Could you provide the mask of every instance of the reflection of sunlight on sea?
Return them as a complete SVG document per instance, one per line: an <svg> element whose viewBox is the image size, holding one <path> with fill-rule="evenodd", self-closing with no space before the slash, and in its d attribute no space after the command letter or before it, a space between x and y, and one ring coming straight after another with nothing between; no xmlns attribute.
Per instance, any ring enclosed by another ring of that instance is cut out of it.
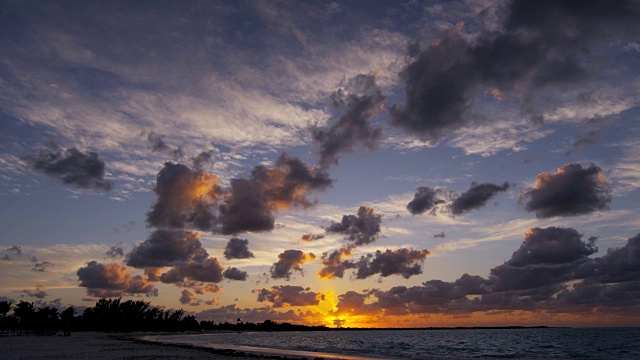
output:
<svg viewBox="0 0 640 360"><path fill-rule="evenodd" d="M634 345L640 337L640 328L583 328L569 329L553 328L522 329L456 329L434 330L345 330L339 331L214 333L190 335L172 335L148 337L149 340L196 346L219 348L231 348L241 351L286 355L288 350L301 351L306 353L288 353L289 355L313 357L358 359L369 358L436 359L457 359L466 358L483 359L500 357L532 359L545 358L616 359L640 359L640 348Z"/></svg>

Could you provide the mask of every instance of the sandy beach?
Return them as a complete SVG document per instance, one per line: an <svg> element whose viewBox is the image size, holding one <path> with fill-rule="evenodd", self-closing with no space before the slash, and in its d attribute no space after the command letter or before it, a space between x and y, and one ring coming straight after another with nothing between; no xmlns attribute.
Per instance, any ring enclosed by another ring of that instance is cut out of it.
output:
<svg viewBox="0 0 640 360"><path fill-rule="evenodd" d="M20 336L10 335L0 337L0 349L2 349L2 359L6 360L29 359L90 359L94 360L107 359L134 359L138 360L149 359L219 359L223 360L238 359L310 359L305 357L292 357L270 354L258 354L233 350L198 348L180 345L163 344L140 340L143 334L112 334L88 332L73 333L71 337L53 336L24 335Z"/></svg>

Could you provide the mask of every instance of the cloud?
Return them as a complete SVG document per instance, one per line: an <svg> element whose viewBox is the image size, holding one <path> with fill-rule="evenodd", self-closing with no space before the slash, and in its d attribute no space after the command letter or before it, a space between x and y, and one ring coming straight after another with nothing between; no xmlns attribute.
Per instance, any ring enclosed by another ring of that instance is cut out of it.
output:
<svg viewBox="0 0 640 360"><path fill-rule="evenodd" d="M79 188L110 191L114 186L113 182L105 179L105 162L101 159L97 153L93 152L84 153L75 148L70 148L64 149L53 143L48 146L38 149L25 157L25 161L34 169L43 173L52 178L62 181L64 184Z"/></svg>
<svg viewBox="0 0 640 360"><path fill-rule="evenodd" d="M126 265L137 268L162 267L183 264L189 261L200 261L206 259L208 255L200 240L200 235L196 232L185 230L171 230L159 229L151 233L147 239L135 247L127 256Z"/></svg>
<svg viewBox="0 0 640 360"><path fill-rule="evenodd" d="M313 234L309 233L311 234L305 234L301 236L301 241L308 242L316 241L324 238L326 236L322 234Z"/></svg>
<svg viewBox="0 0 640 360"><path fill-rule="evenodd" d="M183 150L179 147L173 148L166 143L161 135L156 134L152 131L147 134L147 141L151 144L152 151L157 152L162 152L170 155L175 159L179 159L184 156Z"/></svg>
<svg viewBox="0 0 640 360"><path fill-rule="evenodd" d="M220 207L221 234L234 234L245 231L259 232L272 230L274 226L274 212L295 207L308 208L316 204L307 199L307 192L325 190L332 185L333 181L329 178L327 173L321 169L309 166L297 158L282 154L276 162L274 167L270 168L261 165L254 168L249 179L232 179L230 192L225 197Z"/></svg>
<svg viewBox="0 0 640 360"><path fill-rule="evenodd" d="M547 228L531 228L525 235L525 239L520 247L505 264L512 266L519 267L538 264L558 264L576 261L595 253L598 249L595 245L596 237L591 237L586 243L581 240L582 236L575 229L569 228L549 227Z"/></svg>
<svg viewBox="0 0 640 360"><path fill-rule="evenodd" d="M21 256L22 254L22 247L20 246L14 245L4 250L7 252L11 252L18 256Z"/></svg>
<svg viewBox="0 0 640 360"><path fill-rule="evenodd" d="M426 48L414 52L412 59L400 74L404 84L405 104L401 106L395 105L391 108L392 124L425 140L436 142L462 128L483 121L492 121L477 113L477 104L485 92L518 96L521 100L521 110L531 121L544 121L543 112L537 99L544 88L576 84L590 76L589 62L584 60L594 43L615 36L627 37L639 31L640 13L633 1L599 2L542 1L534 4L524 1L512 1L495 5L495 13L500 14L497 24L493 23L485 28L470 41L462 33L463 23L459 23Z"/></svg>
<svg viewBox="0 0 640 360"><path fill-rule="evenodd" d="M109 264L102 264L95 261L91 261L85 266L77 270L77 274L79 281L79 286L87 288L87 294L96 297L119 297L125 294L145 294L148 296L158 296L158 291L151 282L148 281L141 276L131 276L128 269L121 265L115 263Z"/></svg>
<svg viewBox="0 0 640 360"><path fill-rule="evenodd" d="M435 211L437 206L441 204L445 203L444 196L444 192L440 189L433 188L422 186L417 188L413 200L408 203L406 207L409 212L414 215L422 214L429 210L431 215L435 215Z"/></svg>
<svg viewBox="0 0 640 360"><path fill-rule="evenodd" d="M254 258L254 254L249 250L248 245L248 239L231 238L227 244L224 251L224 257L227 259L243 259Z"/></svg>
<svg viewBox="0 0 640 360"><path fill-rule="evenodd" d="M489 200L501 192L507 191L511 185L505 182L502 186L490 183L485 183L479 184L473 181L468 191L454 197L449 207L453 215L461 215L475 209L483 208Z"/></svg>
<svg viewBox="0 0 640 360"><path fill-rule="evenodd" d="M443 231L439 232L441 233L437 233L432 236L435 238L445 238L446 236L445 232Z"/></svg>
<svg viewBox="0 0 640 360"><path fill-rule="evenodd" d="M362 294L355 291L347 291L346 293L338 295L338 302L335 307L338 309L331 314L336 315L348 315L352 316L363 315L373 315L379 313L380 310L377 304L365 304L366 299L371 295L367 292Z"/></svg>
<svg viewBox="0 0 640 360"><path fill-rule="evenodd" d="M193 290L196 294L217 293L222 290L220 286L214 283L206 283L198 281L189 280L185 280L176 283L177 286L185 288L189 288Z"/></svg>
<svg viewBox="0 0 640 360"><path fill-rule="evenodd" d="M314 306L319 304L320 300L324 300L324 294L311 291L309 287L305 288L300 286L282 285L284 286L274 286L269 289L264 288L252 290L252 292L257 294L257 302L271 302L275 308L292 306Z"/></svg>
<svg viewBox="0 0 640 360"><path fill-rule="evenodd" d="M110 259L121 258L125 256L124 250L122 241L121 243L120 241L119 243L112 246L105 252L105 256Z"/></svg>
<svg viewBox="0 0 640 360"><path fill-rule="evenodd" d="M228 267L223 273L224 278L226 279L233 280L244 281L246 280L248 276L247 272L234 267Z"/></svg>
<svg viewBox="0 0 640 360"><path fill-rule="evenodd" d="M321 167L326 168L331 165L339 163L339 158L342 153L351 153L355 146L362 146L368 149L375 149L383 133L380 128L373 128L370 123L371 119L382 110L384 101L386 97L382 95L380 88L376 85L375 74L366 75L362 74L350 79L331 95L331 104L336 107L345 107L339 118L331 123L327 129L314 128L312 134Z"/></svg>
<svg viewBox="0 0 640 360"><path fill-rule="evenodd" d="M427 250L417 250L401 248L396 250L392 250L388 249L383 252L378 250L373 254L369 254L362 256L356 264L357 270L355 274L357 279L364 279L373 275L378 274L383 277L394 275L400 275L407 279L414 275L422 274L422 268L421 263L432 253Z"/></svg>
<svg viewBox="0 0 640 360"><path fill-rule="evenodd" d="M195 259L183 264L174 265L174 267L160 276L160 281L164 283L177 284L185 281L186 280L192 280L202 282L219 283L223 278L223 273L224 267L220 264L216 258L209 257L205 259Z"/></svg>
<svg viewBox="0 0 640 360"><path fill-rule="evenodd" d="M278 255L278 261L274 263L270 270L271 277L275 279L285 278L285 279L289 280L294 270L303 273L301 265L316 258L315 254L311 253L305 253L300 250L286 250Z"/></svg>
<svg viewBox="0 0 640 360"><path fill-rule="evenodd" d="M199 305L199 301L196 298L195 294L186 289L185 289L181 292L181 296L179 300L181 304L186 305L196 306Z"/></svg>
<svg viewBox="0 0 640 360"><path fill-rule="evenodd" d="M32 271L37 272L46 272L47 265L48 266L53 265L53 263L47 261L44 261L40 262L35 262L34 266L32 269Z"/></svg>
<svg viewBox="0 0 640 360"><path fill-rule="evenodd" d="M357 246L371 243L375 241L380 231L380 226L382 219L382 215L375 213L374 209L366 206L361 206L356 215L343 215L341 223L333 222L325 229L327 233L335 233L344 234L346 240L353 242Z"/></svg>
<svg viewBox="0 0 640 360"><path fill-rule="evenodd" d="M167 162L158 174L154 191L157 197L155 203L147 214L147 222L150 226L162 228L193 228L206 231L214 228L216 219L214 212L221 193L218 177L201 171L194 171L185 165Z"/></svg>
<svg viewBox="0 0 640 360"><path fill-rule="evenodd" d="M274 310L269 306L257 308L239 308L236 304L229 305L205 310L196 314L197 319L202 320L212 320L216 322L225 322L235 323L238 318L246 322L260 323L266 319L281 322L304 323L308 312L304 313L298 311L290 310L283 312Z"/></svg>
<svg viewBox="0 0 640 360"><path fill-rule="evenodd" d="M537 218L546 218L558 216L571 216L591 213L595 211L608 209L611 198L611 188L606 178L599 167L592 165L586 168L579 164L568 164L558 169L557 174L542 173L537 176L536 187L525 189L519 201L524 202L525 209L530 212L535 212Z"/></svg>
<svg viewBox="0 0 640 360"><path fill-rule="evenodd" d="M35 290L30 290L26 289L21 291L31 297L35 297L39 299L42 299L48 296L48 292L46 291L46 287L43 285L36 285Z"/></svg>
<svg viewBox="0 0 640 360"><path fill-rule="evenodd" d="M357 265L352 261L345 261L345 258L350 257L353 253L353 246L349 245L332 252L326 252L322 254L321 261L324 267L319 270L317 276L322 279L326 279L343 278L345 270L357 268Z"/></svg>

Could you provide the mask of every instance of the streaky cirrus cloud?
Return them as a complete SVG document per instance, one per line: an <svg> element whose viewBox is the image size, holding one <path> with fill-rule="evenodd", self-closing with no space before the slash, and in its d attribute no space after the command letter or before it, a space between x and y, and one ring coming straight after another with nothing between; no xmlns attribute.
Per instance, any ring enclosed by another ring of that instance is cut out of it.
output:
<svg viewBox="0 0 640 360"><path fill-rule="evenodd" d="M69 148L65 149L54 143L52 143L47 146L40 148L24 157L26 161L34 170L41 172L50 177L61 181L65 184L77 188L109 191L113 189L114 185L113 181L105 180L105 163L96 152L90 152L84 153L75 148Z"/></svg>
<svg viewBox="0 0 640 360"><path fill-rule="evenodd" d="M294 271L304 273L301 265L315 259L317 257L312 253L304 253L303 251L290 249L285 251L278 255L278 261L273 264L270 270L271 277L275 279L279 279L283 278L289 280Z"/></svg>
<svg viewBox="0 0 640 360"><path fill-rule="evenodd" d="M416 215L422 214L428 211L430 214L435 215L436 207L446 202L444 191L440 189L423 186L417 188L413 199L407 205L407 209L411 214Z"/></svg>
<svg viewBox="0 0 640 360"><path fill-rule="evenodd" d="M317 274L318 277L322 279L327 279L342 278L346 270L350 269L354 269L358 266L352 261L345 261L345 259L352 256L354 250L352 244L330 252L323 253L321 259L322 267Z"/></svg>
<svg viewBox="0 0 640 360"><path fill-rule="evenodd" d="M257 294L257 302L270 302L274 308L293 306L311 306L318 305L321 300L324 300L325 296L324 294L311 291L309 287L305 288L301 286L284 285L280 286L274 286L269 289L264 288L251 290L253 293Z"/></svg>
<svg viewBox="0 0 640 360"><path fill-rule="evenodd" d="M371 150L375 149L383 133L380 128L374 128L371 123L371 119L383 109L383 103L386 98L376 84L375 74L360 74L346 81L339 89L332 93L330 99L331 105L337 108L343 108L343 112L338 118L331 122L327 129L314 128L312 134L321 167L326 168L333 164L338 165L341 154L346 153L351 153L356 146L361 146Z"/></svg>
<svg viewBox="0 0 640 360"><path fill-rule="evenodd" d="M612 189L601 169L593 164L588 167L584 167L579 164L567 164L560 168L556 174L543 172L536 177L536 187L525 189L519 198L527 211L535 213L537 218L547 218L559 216L572 216L591 213L596 211L608 209L611 198Z"/></svg>
<svg viewBox="0 0 640 360"><path fill-rule="evenodd" d="M249 241L247 239L231 238L227 244L224 251L224 257L229 260L230 259L243 259L254 258L254 254L249 250L248 245Z"/></svg>
<svg viewBox="0 0 640 360"><path fill-rule="evenodd" d="M376 214L374 209L366 206L360 206L356 215L343 215L341 222L333 222L325 229L327 233L334 233L343 234L345 239L352 242L357 246L368 244L374 242L379 235L381 229L380 226L382 219L382 214Z"/></svg>
<svg viewBox="0 0 640 360"><path fill-rule="evenodd" d="M585 59L593 45L615 36L626 38L640 31L640 11L634 1L603 2L599 1L539 1L534 3L517 0L495 4L498 23L484 29L471 40L461 34L463 23L459 23L427 47L411 51L412 60L399 75L404 82L405 102L403 106L395 105L391 110L392 124L427 141L436 142L459 129L481 121L488 121L474 112L476 101L487 91L498 95L513 94L520 99L521 111L530 119L538 122L544 120L543 111L536 100L542 89L576 84L589 77L591 69Z"/></svg>
<svg viewBox="0 0 640 360"><path fill-rule="evenodd" d="M388 249L383 252L378 250L373 254L368 254L362 257L355 264L357 268L355 275L357 279L364 279L376 274L378 274L382 277L387 277L393 275L400 275L406 279L422 273L422 262L432 253L427 249L420 250L416 250L404 248L393 250Z"/></svg>
<svg viewBox="0 0 640 360"><path fill-rule="evenodd" d="M96 297L120 297L126 294L144 294L148 296L158 296L158 291L153 284L145 279L141 275L132 276L126 267L116 263L106 264L99 263L96 261L91 261L85 266L77 270L77 274L79 281L79 286L87 288L87 294Z"/></svg>
<svg viewBox="0 0 640 360"><path fill-rule="evenodd" d="M453 215L461 215L475 209L479 209L485 206L488 201L499 193L507 191L512 186L506 182L501 185L497 185L492 183L485 183L479 184L473 181L470 188L466 191L458 195L454 195L452 201L448 207Z"/></svg>
<svg viewBox="0 0 640 360"><path fill-rule="evenodd" d="M231 280L244 281L248 278L248 273L235 267L228 267L223 273L223 278Z"/></svg>

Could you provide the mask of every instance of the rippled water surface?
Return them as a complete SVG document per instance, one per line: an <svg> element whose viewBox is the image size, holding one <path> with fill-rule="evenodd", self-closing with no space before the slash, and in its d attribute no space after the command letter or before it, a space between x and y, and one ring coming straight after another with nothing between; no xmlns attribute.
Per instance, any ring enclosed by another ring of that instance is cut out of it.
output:
<svg viewBox="0 0 640 360"><path fill-rule="evenodd" d="M375 330L361 331L355 330L316 332L291 332L219 333L165 337L162 341L185 343L201 346L212 346L227 344L265 348L295 350L373 357L412 359L459 359L463 358L476 359L496 358L559 359L640 359L640 328L598 328L594 329L506 329L442 330Z"/></svg>

